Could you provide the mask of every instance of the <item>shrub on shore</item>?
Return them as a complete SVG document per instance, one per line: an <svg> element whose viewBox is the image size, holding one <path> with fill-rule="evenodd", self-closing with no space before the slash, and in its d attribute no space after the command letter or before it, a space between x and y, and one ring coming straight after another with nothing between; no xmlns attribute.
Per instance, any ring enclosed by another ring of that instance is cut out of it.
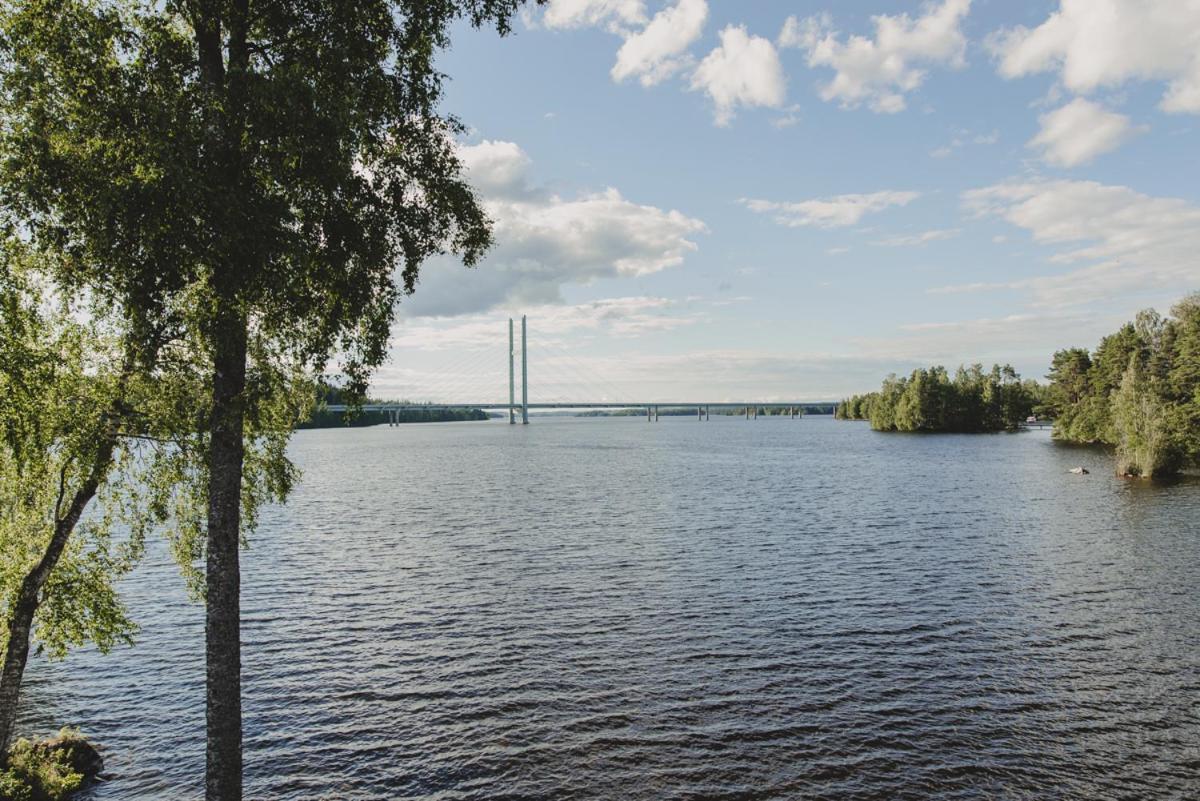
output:
<svg viewBox="0 0 1200 801"><path fill-rule="evenodd" d="M103 763L96 749L76 731L64 728L57 737L36 741L25 739L18 740L8 752L5 765L0 771L0 801L63 801L103 770Z"/></svg>

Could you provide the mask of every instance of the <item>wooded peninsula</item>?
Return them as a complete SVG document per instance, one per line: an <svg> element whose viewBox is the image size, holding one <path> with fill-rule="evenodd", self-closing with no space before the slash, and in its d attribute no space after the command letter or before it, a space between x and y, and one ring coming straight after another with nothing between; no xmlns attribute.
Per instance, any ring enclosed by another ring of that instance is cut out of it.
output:
<svg viewBox="0 0 1200 801"><path fill-rule="evenodd" d="M1054 420L1053 438L1062 442L1111 446L1117 453L1117 472L1123 476L1162 477L1200 466L1200 292L1177 303L1166 318L1152 309L1143 311L1116 332L1103 338L1094 351L1076 347L1055 352L1047 384L1021 379L1011 366L994 366L986 373L980 364L959 368L952 379L942 365L914 370L908 378L889 375L877 392L851 397L839 404L835 414L838 419L868 420L877 431L943 432L983 433L1016 430L1030 417Z"/></svg>

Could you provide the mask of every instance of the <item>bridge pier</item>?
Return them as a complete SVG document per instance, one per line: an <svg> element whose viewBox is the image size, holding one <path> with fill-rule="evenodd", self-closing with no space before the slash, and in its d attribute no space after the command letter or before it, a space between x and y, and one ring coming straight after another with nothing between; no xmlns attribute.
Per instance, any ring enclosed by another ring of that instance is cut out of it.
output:
<svg viewBox="0 0 1200 801"><path fill-rule="evenodd" d="M514 327L513 320L510 316L509 321L509 383L509 404L508 408L510 425L515 424L515 389L514 366Z"/></svg>

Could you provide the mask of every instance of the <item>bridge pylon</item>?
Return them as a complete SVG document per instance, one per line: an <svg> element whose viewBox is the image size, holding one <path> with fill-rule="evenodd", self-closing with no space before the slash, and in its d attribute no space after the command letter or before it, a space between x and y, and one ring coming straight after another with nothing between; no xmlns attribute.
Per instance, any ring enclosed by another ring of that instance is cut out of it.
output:
<svg viewBox="0 0 1200 801"><path fill-rule="evenodd" d="M521 371L521 412L522 424L529 424L528 412L527 349L527 323L526 316L522 314L521 339L521 350L522 354ZM508 407L510 424L515 424L516 420L515 379L514 327L513 318L509 317L509 398Z"/></svg>
<svg viewBox="0 0 1200 801"><path fill-rule="evenodd" d="M527 326L526 315L522 314L522 363L521 367L522 371L522 424L528 424L528 392L527 369Z"/></svg>

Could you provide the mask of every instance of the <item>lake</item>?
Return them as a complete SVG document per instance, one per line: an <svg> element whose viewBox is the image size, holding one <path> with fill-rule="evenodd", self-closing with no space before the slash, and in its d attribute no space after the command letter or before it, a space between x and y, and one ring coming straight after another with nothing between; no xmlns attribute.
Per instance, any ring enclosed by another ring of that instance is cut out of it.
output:
<svg viewBox="0 0 1200 801"><path fill-rule="evenodd" d="M288 506L269 510L243 561L246 797L266 799L757 799L1196 798L1200 793L1200 481L1154 486L1113 478L1110 454L1053 444L1046 432L994 435L878 435L859 422L714 418L535 419L529 427L486 422L298 432L291 449L305 476ZM142 630L136 647L104 656L81 650L60 664L32 660L21 729L44 734L68 722L102 743L111 777L85 799L193 799L203 795L203 611L185 598L182 581L160 545L124 586Z"/></svg>

